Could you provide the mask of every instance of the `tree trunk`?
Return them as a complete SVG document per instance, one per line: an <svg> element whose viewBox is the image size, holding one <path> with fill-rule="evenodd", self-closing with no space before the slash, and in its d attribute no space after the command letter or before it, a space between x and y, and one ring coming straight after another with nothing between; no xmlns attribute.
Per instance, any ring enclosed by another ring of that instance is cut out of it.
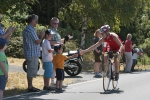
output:
<svg viewBox="0 0 150 100"><path fill-rule="evenodd" d="M88 18L84 17L82 19L83 23L82 21L82 30L81 43L81 49L84 49L85 47L85 35L87 31L87 26L86 28L87 23L87 19Z"/></svg>
<svg viewBox="0 0 150 100"><path fill-rule="evenodd" d="M58 0L54 0L54 13L55 17L58 17Z"/></svg>

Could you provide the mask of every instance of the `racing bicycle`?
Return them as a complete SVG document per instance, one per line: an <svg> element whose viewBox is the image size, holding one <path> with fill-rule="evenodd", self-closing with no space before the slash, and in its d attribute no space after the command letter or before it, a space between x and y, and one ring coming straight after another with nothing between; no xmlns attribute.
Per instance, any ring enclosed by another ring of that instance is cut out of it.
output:
<svg viewBox="0 0 150 100"><path fill-rule="evenodd" d="M102 70L103 78L103 89L105 92L109 90L109 86L112 80L112 85L114 90L115 89L117 88L118 80L115 80L115 67L114 63L113 58L117 56L117 52L113 51L115 52L104 52L104 54L102 54L102 68L103 72ZM104 64L104 57L108 55L109 60L108 58L107 62L107 65Z"/></svg>

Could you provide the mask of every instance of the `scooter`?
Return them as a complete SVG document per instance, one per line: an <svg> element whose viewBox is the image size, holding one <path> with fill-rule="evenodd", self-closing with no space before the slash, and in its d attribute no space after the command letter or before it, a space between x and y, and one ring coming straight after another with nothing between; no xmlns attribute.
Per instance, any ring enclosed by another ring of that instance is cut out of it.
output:
<svg viewBox="0 0 150 100"><path fill-rule="evenodd" d="M65 61L64 66L64 70L67 74L71 76L75 76L81 73L82 69L82 66L80 62L83 61L83 57L80 55L79 50L74 50L76 51L72 51L64 52L63 55L70 56L76 53L78 54L78 57L70 59ZM26 59L23 63L23 69L26 73L27 71L27 63ZM40 67L40 62L37 63L39 63L38 66L38 71ZM39 57L40 60L42 60L42 57Z"/></svg>

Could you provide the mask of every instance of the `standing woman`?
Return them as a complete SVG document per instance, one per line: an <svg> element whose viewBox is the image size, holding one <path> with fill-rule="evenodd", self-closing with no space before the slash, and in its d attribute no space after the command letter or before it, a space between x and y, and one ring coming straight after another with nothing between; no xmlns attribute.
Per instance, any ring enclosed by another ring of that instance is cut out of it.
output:
<svg viewBox="0 0 150 100"><path fill-rule="evenodd" d="M95 76L93 77L102 77L102 74L100 72L99 67L100 69L100 65L101 59L100 61L100 56L102 53L102 45L100 45L100 46L95 49L94 49L93 53L94 53L95 60L94 64L94 68ZM94 34L94 36L93 41L95 45L98 41L99 41L101 36L100 31L100 29L97 29Z"/></svg>
<svg viewBox="0 0 150 100"><path fill-rule="evenodd" d="M126 60L125 72L128 73L130 72L132 64L132 43L131 38L132 40L132 35L131 34L127 34L127 40L125 42L125 52L124 52Z"/></svg>

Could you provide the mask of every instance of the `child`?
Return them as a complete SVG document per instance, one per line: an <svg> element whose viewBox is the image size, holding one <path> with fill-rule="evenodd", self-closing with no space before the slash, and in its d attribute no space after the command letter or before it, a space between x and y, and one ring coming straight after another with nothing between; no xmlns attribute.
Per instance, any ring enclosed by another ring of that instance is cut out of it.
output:
<svg viewBox="0 0 150 100"><path fill-rule="evenodd" d="M7 44L8 43L5 39L1 38L0 39L0 100L2 100L3 94L4 89L5 91L6 82L7 84L8 74L8 64L6 56L4 52L7 47L6 43Z"/></svg>
<svg viewBox="0 0 150 100"><path fill-rule="evenodd" d="M45 38L42 43L42 58L44 70L44 76L43 74L44 78L44 85L43 90L51 90L52 89L49 85L50 78L52 78L53 74L53 63L52 62L53 56L52 52L54 51L51 47L49 40L52 38L52 33L50 29L49 29L45 31Z"/></svg>
<svg viewBox="0 0 150 100"><path fill-rule="evenodd" d="M53 62L56 72L56 79L57 77L56 86L56 92L62 92L62 86L64 78L64 64L65 60L73 58L78 56L78 54L74 54L74 55L68 57L64 55L62 55L63 47L62 48L61 44L55 44L54 46L54 50L56 53L53 57Z"/></svg>

